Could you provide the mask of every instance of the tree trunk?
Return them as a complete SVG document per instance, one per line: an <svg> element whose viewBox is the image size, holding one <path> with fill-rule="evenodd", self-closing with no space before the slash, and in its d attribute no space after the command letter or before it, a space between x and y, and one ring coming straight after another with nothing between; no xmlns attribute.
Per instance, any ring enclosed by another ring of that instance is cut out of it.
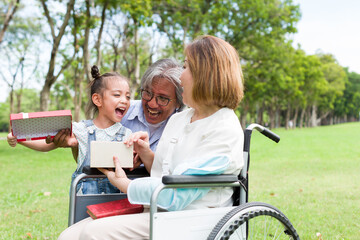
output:
<svg viewBox="0 0 360 240"><path fill-rule="evenodd" d="M295 110L293 121L293 128L295 129L297 124L297 120L299 107L296 107Z"/></svg>
<svg viewBox="0 0 360 240"><path fill-rule="evenodd" d="M302 108L300 117L299 128L303 128L304 119L305 115L305 108Z"/></svg>
<svg viewBox="0 0 360 240"><path fill-rule="evenodd" d="M50 89L51 85L49 85L46 81L45 84L42 89L40 93L40 111L46 111L48 109L48 105L50 97Z"/></svg>
<svg viewBox="0 0 360 240"><path fill-rule="evenodd" d="M106 11L109 1L107 0L104 3L104 4L101 17L101 23L98 35L97 43L96 41L95 47L97 54L96 65L99 66L100 66L101 62L101 52L100 48L102 36L103 31L106 19Z"/></svg>
<svg viewBox="0 0 360 240"><path fill-rule="evenodd" d="M286 112L285 123L285 129L287 130L289 128L289 124L291 125L290 127L292 128L292 124L288 123L290 122L290 116L291 108L290 103L288 103Z"/></svg>
<svg viewBox="0 0 360 240"><path fill-rule="evenodd" d="M134 99L138 88L140 85L140 62L138 48L138 35L139 35L138 31L137 22L135 22L134 42L134 46L135 54L134 52L135 64L134 79L135 81L131 89L131 98Z"/></svg>
<svg viewBox="0 0 360 240"><path fill-rule="evenodd" d="M280 110L279 106L276 106L275 115L275 128L279 128L281 123L280 122Z"/></svg>
<svg viewBox="0 0 360 240"><path fill-rule="evenodd" d="M270 129L276 128L275 127L275 121L276 123L275 118L275 114L276 116L275 110L271 107L269 107L269 112L268 110L269 115L270 125Z"/></svg>
<svg viewBox="0 0 360 240"><path fill-rule="evenodd" d="M257 123L261 125L263 125L263 116L264 108L262 105L260 108L259 106L257 112L257 116L256 123Z"/></svg>
<svg viewBox="0 0 360 240"><path fill-rule="evenodd" d="M317 125L317 107L314 103L311 108L310 124L311 127L316 127Z"/></svg>
<svg viewBox="0 0 360 240"><path fill-rule="evenodd" d="M74 87L75 93L73 101L74 101L74 120L75 122L79 122L80 121L80 117L82 101L82 85L83 75L79 72L81 72L77 67L75 70L75 76ZM89 101L91 101L90 99Z"/></svg>
<svg viewBox="0 0 360 240"><path fill-rule="evenodd" d="M17 99L17 113L23 112L21 110L22 98L23 88L21 88L16 95L17 96L16 101Z"/></svg>
<svg viewBox="0 0 360 240"><path fill-rule="evenodd" d="M40 93L40 111L47 111L48 107L51 86L53 85L57 78L54 74L55 65L56 61L56 57L61 40L65 32L65 28L67 27L71 12L73 9L75 0L69 0L67 7L67 11L64 17L64 21L60 28L59 32L57 36L55 36L55 29L53 21L49 14L49 12L45 0L41 0L44 10L46 16L51 30L51 34L53 39L53 45L50 59L49 66L44 85Z"/></svg>
<svg viewBox="0 0 360 240"><path fill-rule="evenodd" d="M86 0L86 23L85 32L83 49L84 69L85 74L87 82L89 83L91 80L91 70L89 64L90 57L89 52L89 43L90 25L91 16L90 11L90 0Z"/></svg>
<svg viewBox="0 0 360 240"><path fill-rule="evenodd" d="M1 45L3 38L8 27L10 22L15 14L18 8L18 7L20 0L16 0L16 2L14 1L10 1L5 17L4 21L3 26L0 32L0 45Z"/></svg>

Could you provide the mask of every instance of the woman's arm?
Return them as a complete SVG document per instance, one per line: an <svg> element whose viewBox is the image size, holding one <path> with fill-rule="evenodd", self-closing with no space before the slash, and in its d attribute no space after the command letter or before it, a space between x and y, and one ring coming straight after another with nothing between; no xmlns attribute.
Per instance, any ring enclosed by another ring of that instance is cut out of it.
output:
<svg viewBox="0 0 360 240"><path fill-rule="evenodd" d="M114 156L113 159L115 166L115 171L106 169L99 168L100 171L106 175L110 182L122 192L127 193L128 187L131 181L131 180L127 178L127 176L125 172L122 168L120 164L119 158Z"/></svg>

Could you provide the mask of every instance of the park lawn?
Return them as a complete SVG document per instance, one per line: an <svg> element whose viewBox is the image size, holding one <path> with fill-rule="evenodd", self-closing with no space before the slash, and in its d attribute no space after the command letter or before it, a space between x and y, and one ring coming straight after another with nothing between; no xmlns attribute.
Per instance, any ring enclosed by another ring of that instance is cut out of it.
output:
<svg viewBox="0 0 360 240"><path fill-rule="evenodd" d="M8 240L13 239L56 239L61 231L67 227L67 222L69 195L69 188L71 180L71 174L76 169L76 164L72 157L70 149L59 149L48 153L36 152L19 145L15 148L10 148L5 141L0 141L0 169L2 169L0 180L0 239ZM2 134L1 137L6 136Z"/></svg>
<svg viewBox="0 0 360 240"><path fill-rule="evenodd" d="M255 131L252 136L250 174L250 191L249 200L267 202L277 207L288 216L300 235L301 239L317 239L316 234L321 232L323 240L332 239L358 239L360 224L360 188L358 184L360 180L359 172L360 166L360 150L358 146L360 133L360 123L349 123L332 126L293 130L275 129L274 132L281 136L281 141L277 144ZM5 141L0 141L0 166L3 171L0 178L1 189L0 210L0 239L55 239L67 225L68 209L68 193L71 175L76 166L69 149L59 149L49 153L41 153L29 150L21 146L10 148ZM5 137L6 133L0 136Z"/></svg>
<svg viewBox="0 0 360 240"><path fill-rule="evenodd" d="M359 239L360 219L360 150L359 146L360 130L360 123L349 123L337 125L286 131L282 129L273 130L282 137L278 145L257 133L253 133L253 143L251 147L250 186L250 201L263 201L278 207L291 221L302 239L318 239L315 234L320 233L323 240L329 239Z"/></svg>

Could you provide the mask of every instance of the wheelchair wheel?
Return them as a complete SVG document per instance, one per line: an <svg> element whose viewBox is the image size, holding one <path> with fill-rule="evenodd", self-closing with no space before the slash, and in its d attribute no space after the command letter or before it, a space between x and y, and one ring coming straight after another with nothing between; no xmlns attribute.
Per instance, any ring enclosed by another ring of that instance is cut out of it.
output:
<svg viewBox="0 0 360 240"><path fill-rule="evenodd" d="M217 224L209 235L208 240L219 240L252 239L289 239L298 240L300 239L296 231L287 217L278 209L268 204L259 202L250 202L242 205L228 212Z"/></svg>

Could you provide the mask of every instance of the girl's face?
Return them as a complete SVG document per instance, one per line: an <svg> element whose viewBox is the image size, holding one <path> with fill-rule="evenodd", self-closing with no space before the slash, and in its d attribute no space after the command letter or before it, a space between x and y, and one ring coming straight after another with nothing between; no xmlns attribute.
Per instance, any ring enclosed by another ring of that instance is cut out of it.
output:
<svg viewBox="0 0 360 240"><path fill-rule="evenodd" d="M193 80L192 74L190 71L187 60L185 59L184 63L183 68L184 69L180 77L181 83L182 88L183 86L183 92L182 94L184 104L190 107L194 107L193 98L192 99Z"/></svg>
<svg viewBox="0 0 360 240"><path fill-rule="evenodd" d="M117 122L120 122L127 111L130 105L130 91L128 83L124 80L119 78L113 78L115 79L110 79L106 82L107 87L99 98L101 103L98 105L99 113L98 117L106 125L110 126Z"/></svg>

